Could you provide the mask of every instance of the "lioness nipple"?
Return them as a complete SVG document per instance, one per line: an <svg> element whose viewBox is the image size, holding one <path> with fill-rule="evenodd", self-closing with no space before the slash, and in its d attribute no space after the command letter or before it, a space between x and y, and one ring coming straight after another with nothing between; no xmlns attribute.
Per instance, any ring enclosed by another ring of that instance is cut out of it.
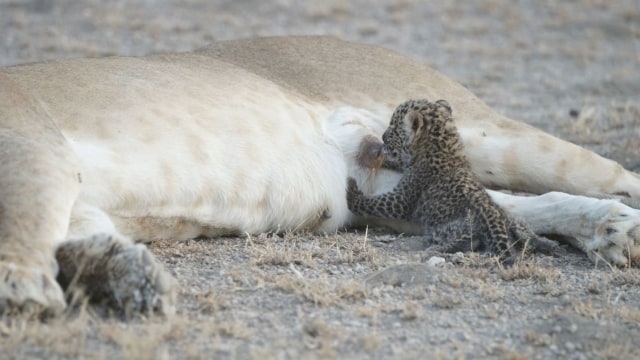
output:
<svg viewBox="0 0 640 360"><path fill-rule="evenodd" d="M357 155L358 165L359 165L365 168L374 169L379 169L382 165L384 159L384 155L383 150L384 144L380 140L373 136L367 134L362 140L360 144L358 156Z"/></svg>

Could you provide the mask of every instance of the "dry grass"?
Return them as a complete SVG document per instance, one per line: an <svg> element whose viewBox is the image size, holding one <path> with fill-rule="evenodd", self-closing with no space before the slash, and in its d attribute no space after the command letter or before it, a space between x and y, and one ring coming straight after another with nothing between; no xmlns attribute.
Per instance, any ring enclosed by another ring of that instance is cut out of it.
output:
<svg viewBox="0 0 640 360"><path fill-rule="evenodd" d="M539 293L557 297L566 293L566 285L562 274L558 268L542 265L535 260L528 260L520 261L508 268L499 268L499 276L506 281L533 281L537 283L539 287Z"/></svg>
<svg viewBox="0 0 640 360"><path fill-rule="evenodd" d="M431 302L435 307L439 309L448 310L453 309L463 304L462 296L454 294L444 294L440 295L434 295Z"/></svg>
<svg viewBox="0 0 640 360"><path fill-rule="evenodd" d="M82 310L76 315L66 315L43 322L36 320L17 317L17 318L6 319L0 323L0 330L3 353L8 354L16 353L26 348L35 353L43 351L55 353L67 357L81 357L86 355L84 351L88 336L87 328L93 320L87 311Z"/></svg>
<svg viewBox="0 0 640 360"><path fill-rule="evenodd" d="M311 268L317 266L319 262L326 262L332 264L343 264L366 263L373 266L384 261L382 253L370 245L367 234L360 236L353 234L338 234L331 236L318 236L311 234L297 234L287 233L281 236L263 234L256 237L248 236L245 242L246 253L255 265L287 266L291 264Z"/></svg>
<svg viewBox="0 0 640 360"><path fill-rule="evenodd" d="M558 269L544 266L534 260L525 260L517 262L512 267L501 267L499 270L499 274L502 279L506 281L527 280L533 280L543 284L550 283L556 286L562 282L562 274Z"/></svg>
<svg viewBox="0 0 640 360"><path fill-rule="evenodd" d="M595 346L590 350L595 355L603 359L637 359L638 353L637 346L630 341L623 344L617 342L613 342L604 344L604 346Z"/></svg>
<svg viewBox="0 0 640 360"><path fill-rule="evenodd" d="M100 332L106 339L114 344L121 352L123 358L130 359L147 359L168 358L168 349L165 344L169 340L174 340L180 337L181 332L185 331L186 324L178 324L175 320L171 322L164 322L153 324L147 324L139 325L115 323L105 323L100 326Z"/></svg>
<svg viewBox="0 0 640 360"><path fill-rule="evenodd" d="M424 315L423 308L422 310L422 305L414 301L410 301L405 303L402 309L402 313L401 318L406 321L412 321L421 319Z"/></svg>
<svg viewBox="0 0 640 360"><path fill-rule="evenodd" d="M306 349L315 350L315 353L324 358L336 358L336 347L339 333L336 332L336 329L332 329L322 318L316 318L304 323L302 327L302 341Z"/></svg>
<svg viewBox="0 0 640 360"><path fill-rule="evenodd" d="M631 286L635 287L640 285L640 273L634 270L630 269L613 269L607 277L605 281L610 284L613 284L617 286Z"/></svg>
<svg viewBox="0 0 640 360"><path fill-rule="evenodd" d="M384 254L379 250L371 246L370 240L367 232L362 236L355 234L342 234L325 238L326 244L331 250L333 256L329 262L335 264L343 264L366 263L375 270L378 266L386 260Z"/></svg>
<svg viewBox="0 0 640 360"><path fill-rule="evenodd" d="M319 279L311 280L298 275L287 274L278 278L274 286L276 288L286 292L291 293L304 300L310 301L317 306L329 306L337 304L340 298L335 292L333 287L329 283L328 279L325 277Z"/></svg>
<svg viewBox="0 0 640 360"><path fill-rule="evenodd" d="M383 338L376 329L370 333L360 337L358 341L358 345L362 347L367 353L373 353L380 348L383 343Z"/></svg>
<svg viewBox="0 0 640 360"><path fill-rule="evenodd" d="M315 257L319 255L317 243L306 241L302 243L299 242L300 237L287 232L282 238L276 235L263 234L256 237L247 236L246 243L247 254L255 265L261 265L287 266L291 264L308 267L314 267L316 264Z"/></svg>
<svg viewBox="0 0 640 360"><path fill-rule="evenodd" d="M493 283L485 283L478 289L483 298L487 302L494 302L503 299L508 295L505 291L500 285Z"/></svg>
<svg viewBox="0 0 640 360"><path fill-rule="evenodd" d="M489 348L488 353L496 358L507 360L528 360L532 358L531 354L525 353L518 351L513 350L509 348L504 344L499 342L496 342Z"/></svg>
<svg viewBox="0 0 640 360"><path fill-rule="evenodd" d="M640 311L637 307L619 303L619 299L614 297L615 298L608 298L606 303L597 303L592 300L576 301L571 303L571 309L576 313L584 317L596 320L614 320L623 321L640 322Z"/></svg>
<svg viewBox="0 0 640 360"><path fill-rule="evenodd" d="M200 313L205 314L212 314L220 310L224 309L228 309L230 305L225 297L216 293L216 292L210 290L210 291L196 293L195 296L197 306L196 310Z"/></svg>
<svg viewBox="0 0 640 360"><path fill-rule="evenodd" d="M548 334L532 331L528 331L524 333L524 338L526 342L536 347L542 347L551 345L554 342L552 337Z"/></svg>
<svg viewBox="0 0 640 360"><path fill-rule="evenodd" d="M306 277L293 267L292 268L293 274L288 274L278 277L274 285L275 288L291 293L306 301L310 301L317 306L331 306L336 305L345 301L356 301L361 300L367 297L367 291L364 285L360 282L352 280L337 284L332 284L327 276L323 276L315 279L311 279Z"/></svg>

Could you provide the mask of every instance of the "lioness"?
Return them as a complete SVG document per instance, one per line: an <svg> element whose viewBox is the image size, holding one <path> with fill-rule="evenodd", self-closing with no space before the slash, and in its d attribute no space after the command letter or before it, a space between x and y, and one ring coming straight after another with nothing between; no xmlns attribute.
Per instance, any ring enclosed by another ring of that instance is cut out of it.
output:
<svg viewBox="0 0 640 360"><path fill-rule="evenodd" d="M473 172L485 186L540 194L555 190L591 198L555 192L536 197L518 197L490 191L492 198L509 213L528 220L534 231L574 236L574 244L595 258L623 265L639 256L640 212L613 199L599 200L594 197L640 199L640 178L614 162L494 112L462 86L417 61L380 48L350 43L327 37L286 37L223 42L197 52L132 58L81 59L3 68L0 72L0 311L19 311L34 308L56 313L66 306L56 274L64 285L84 287L91 296L108 300L114 307L126 311L174 311L174 282L139 241L306 229L330 233L358 220L348 210L345 197L346 177L353 177L367 195L391 191L401 174L377 168L381 135L396 104L410 98L447 99L456 110L456 119Z"/></svg>

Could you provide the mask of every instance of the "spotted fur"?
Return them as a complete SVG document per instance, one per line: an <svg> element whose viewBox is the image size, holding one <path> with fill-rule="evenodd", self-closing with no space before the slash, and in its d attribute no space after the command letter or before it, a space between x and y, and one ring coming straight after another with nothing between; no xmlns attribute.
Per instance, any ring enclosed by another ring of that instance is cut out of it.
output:
<svg viewBox="0 0 640 360"><path fill-rule="evenodd" d="M484 251L498 255L502 259L516 260L527 247L548 251L558 246L550 240L537 236L523 224L510 218L492 201L481 184L475 179L465 155L462 142L451 116L451 108L446 101L440 100L433 103L426 100L410 100L397 107L391 118L390 125L383 135L386 153L384 166L402 170L404 175L393 191L376 196L368 197L358 190L355 180L349 179L347 199L350 210L359 215L398 219L422 223L425 235L433 250L444 252L467 251Z"/></svg>

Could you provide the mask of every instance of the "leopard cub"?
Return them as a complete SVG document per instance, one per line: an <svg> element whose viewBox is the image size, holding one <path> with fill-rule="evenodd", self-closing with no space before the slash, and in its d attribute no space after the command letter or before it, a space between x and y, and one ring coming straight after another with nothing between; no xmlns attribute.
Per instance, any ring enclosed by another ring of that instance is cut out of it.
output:
<svg viewBox="0 0 640 360"><path fill-rule="evenodd" d="M549 252L554 251L558 245L554 242L536 235L522 223L508 217L490 198L481 184L475 179L463 150L463 143L453 122L451 108L445 100L430 102L426 100L410 100L398 106L391 117L390 125L383 135L386 156L383 167L401 170L403 175L399 183L391 192L374 196L365 196L358 188L354 179L348 178L347 201L350 211L361 216L371 216L411 221L422 224L427 242L432 245L428 249L441 252L482 251L497 255L501 261L514 262L528 249Z"/></svg>

